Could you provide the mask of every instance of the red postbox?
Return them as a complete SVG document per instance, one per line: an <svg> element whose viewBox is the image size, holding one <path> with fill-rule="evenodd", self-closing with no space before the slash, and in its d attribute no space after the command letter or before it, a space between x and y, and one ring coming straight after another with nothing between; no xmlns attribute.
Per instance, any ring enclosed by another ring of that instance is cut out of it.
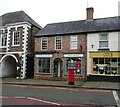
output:
<svg viewBox="0 0 120 107"><path fill-rule="evenodd" d="M69 68L68 71L68 84L70 85L74 85L74 68Z"/></svg>
<svg viewBox="0 0 120 107"><path fill-rule="evenodd" d="M75 65L75 61L71 60L69 61L68 62L68 84L70 85L74 85L74 75Z"/></svg>

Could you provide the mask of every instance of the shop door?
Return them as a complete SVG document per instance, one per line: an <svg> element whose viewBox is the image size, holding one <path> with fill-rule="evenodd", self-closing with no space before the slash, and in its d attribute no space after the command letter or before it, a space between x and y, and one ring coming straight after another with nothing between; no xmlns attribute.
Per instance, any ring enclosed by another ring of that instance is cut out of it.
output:
<svg viewBox="0 0 120 107"><path fill-rule="evenodd" d="M61 72L62 65L62 61L59 59L55 59L54 64L54 77L61 77L62 75L62 70Z"/></svg>

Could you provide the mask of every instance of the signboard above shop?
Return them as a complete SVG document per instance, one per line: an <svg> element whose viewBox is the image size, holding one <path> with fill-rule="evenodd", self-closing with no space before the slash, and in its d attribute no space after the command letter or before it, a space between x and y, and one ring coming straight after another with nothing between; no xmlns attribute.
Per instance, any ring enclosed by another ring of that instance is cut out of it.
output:
<svg viewBox="0 0 120 107"><path fill-rule="evenodd" d="M52 54L38 54L40 55L36 55L36 57L47 57L45 58L49 57L52 57Z"/></svg>
<svg viewBox="0 0 120 107"><path fill-rule="evenodd" d="M84 55L82 54L64 54L64 57L84 57Z"/></svg>

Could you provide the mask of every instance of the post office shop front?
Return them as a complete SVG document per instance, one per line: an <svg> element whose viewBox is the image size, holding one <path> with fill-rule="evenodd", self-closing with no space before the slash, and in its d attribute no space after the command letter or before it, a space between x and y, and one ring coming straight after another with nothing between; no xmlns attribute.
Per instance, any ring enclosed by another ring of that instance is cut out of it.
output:
<svg viewBox="0 0 120 107"><path fill-rule="evenodd" d="M71 62L74 69L75 80L85 80L85 64L86 66L85 61L84 54L81 54L77 53L79 54L64 53L60 53L60 55L56 55L56 53L52 53L54 54L42 54L36 55L36 57L35 61L36 65L35 78L44 79L60 79L67 80L68 78L68 73L69 65Z"/></svg>
<svg viewBox="0 0 120 107"><path fill-rule="evenodd" d="M86 71L85 66L85 61L84 54L64 54L64 61L65 65L64 70L64 75L67 76L68 76L69 67L70 69L72 67L74 70L75 79L79 79L77 80L81 79L85 80L85 69Z"/></svg>

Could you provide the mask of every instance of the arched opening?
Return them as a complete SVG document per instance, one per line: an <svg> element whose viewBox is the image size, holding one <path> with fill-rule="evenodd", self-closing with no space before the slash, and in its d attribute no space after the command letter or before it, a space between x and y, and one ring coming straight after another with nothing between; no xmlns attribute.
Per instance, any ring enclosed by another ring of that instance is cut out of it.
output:
<svg viewBox="0 0 120 107"><path fill-rule="evenodd" d="M62 58L56 58L54 61L54 77L62 77L62 63L63 63L61 59Z"/></svg>
<svg viewBox="0 0 120 107"><path fill-rule="evenodd" d="M0 77L16 77L18 73L17 70L17 60L15 56L11 55L7 56L8 55L4 56L1 60L1 66Z"/></svg>

